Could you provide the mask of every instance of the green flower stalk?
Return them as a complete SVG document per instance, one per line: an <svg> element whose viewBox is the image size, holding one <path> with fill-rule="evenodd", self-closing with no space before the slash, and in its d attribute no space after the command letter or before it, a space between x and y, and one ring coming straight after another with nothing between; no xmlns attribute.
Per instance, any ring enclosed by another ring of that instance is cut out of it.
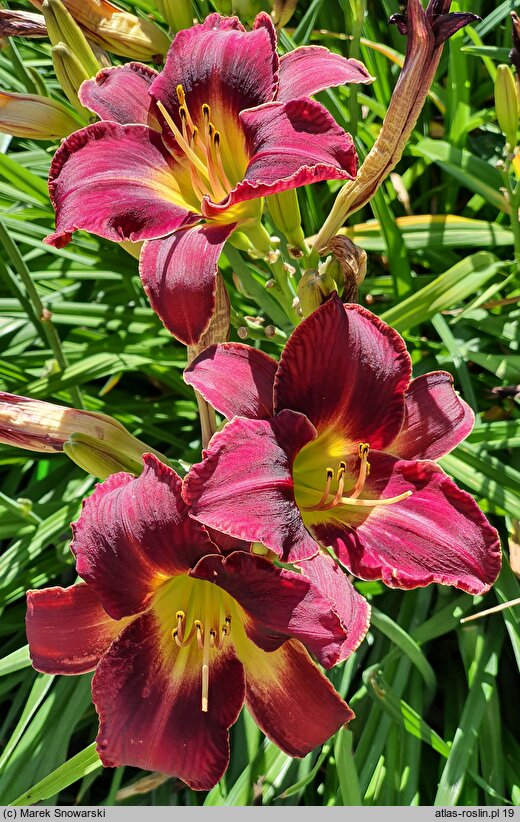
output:
<svg viewBox="0 0 520 822"><path fill-rule="evenodd" d="M408 0L407 15L395 14L389 21L396 24L401 34L408 35L406 55L402 71L392 96L387 113L377 140L360 168L356 178L346 183L339 193L331 211L315 240L314 249L320 251L338 231L348 216L369 202L383 182L397 164L416 123L434 78L442 52L444 42L458 30L479 18L471 13L448 13L452 0L430 0L427 9L423 10L420 0Z"/></svg>

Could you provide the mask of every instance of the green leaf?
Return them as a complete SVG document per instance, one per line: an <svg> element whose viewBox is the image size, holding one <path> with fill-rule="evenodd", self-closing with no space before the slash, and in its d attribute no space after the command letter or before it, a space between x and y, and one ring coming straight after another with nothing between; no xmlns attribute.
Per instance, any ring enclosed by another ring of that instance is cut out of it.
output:
<svg viewBox="0 0 520 822"><path fill-rule="evenodd" d="M14 806L32 805L50 798L68 786L92 772L103 767L96 750L96 743L93 743L77 754L21 795L10 804Z"/></svg>

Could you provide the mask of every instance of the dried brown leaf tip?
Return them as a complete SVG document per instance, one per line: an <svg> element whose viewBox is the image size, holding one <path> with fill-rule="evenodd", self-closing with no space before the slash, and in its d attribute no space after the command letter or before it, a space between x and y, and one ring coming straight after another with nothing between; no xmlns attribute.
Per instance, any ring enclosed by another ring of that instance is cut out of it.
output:
<svg viewBox="0 0 520 822"><path fill-rule="evenodd" d="M470 23L480 20L480 17L470 12L450 12L451 0L430 0L425 12L419 3L412 5L412 15L399 13L391 16L389 22L396 25L401 34L414 36L415 30L419 25L423 28L428 27L433 35L433 47L438 49L450 37L462 28Z"/></svg>
<svg viewBox="0 0 520 822"><path fill-rule="evenodd" d="M47 37L47 31L45 21L43 16L39 14L18 10L0 9L0 37L20 36L29 37Z"/></svg>

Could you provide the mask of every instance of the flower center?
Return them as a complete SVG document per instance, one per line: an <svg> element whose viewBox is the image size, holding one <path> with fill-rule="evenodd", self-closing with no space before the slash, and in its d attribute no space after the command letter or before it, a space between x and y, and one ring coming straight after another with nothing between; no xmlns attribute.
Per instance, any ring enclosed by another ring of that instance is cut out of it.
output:
<svg viewBox="0 0 520 822"><path fill-rule="evenodd" d="M335 509L336 514L340 514L342 510L348 514L380 506L393 504L409 497L412 491L407 491L399 495L380 499L368 498L360 498L370 472L370 465L368 458L370 444L362 442L358 444L358 455L357 476L352 489L345 493L345 486L352 478L347 470L347 461L341 460L336 471L331 467L327 467L325 473L325 484L317 503L311 500L319 492L320 484L319 478L323 476L323 451L328 452L331 456L336 454L340 446L339 442L331 440L325 436L319 438L304 448L297 457L294 466L293 475L296 501L303 515L312 512L323 512ZM315 464L319 461L319 467Z"/></svg>
<svg viewBox="0 0 520 822"><path fill-rule="evenodd" d="M178 648L180 653L189 654L189 666L195 659L195 664L200 666L202 687L201 710L207 713L209 704L210 664L230 639L232 622L238 619L237 628L241 627L237 602L216 584L182 575L167 582L155 603L155 610L170 639Z"/></svg>
<svg viewBox="0 0 520 822"><path fill-rule="evenodd" d="M197 198L201 201L206 195L215 202L224 199L233 187L228 178L223 165L220 146L221 142L221 135L212 122L210 106L205 102L201 108L201 129L195 125L187 105L183 87L179 84L176 89L179 106L178 110L181 123L181 129L179 129L161 101L157 100L157 105L176 139L188 162L192 188Z"/></svg>

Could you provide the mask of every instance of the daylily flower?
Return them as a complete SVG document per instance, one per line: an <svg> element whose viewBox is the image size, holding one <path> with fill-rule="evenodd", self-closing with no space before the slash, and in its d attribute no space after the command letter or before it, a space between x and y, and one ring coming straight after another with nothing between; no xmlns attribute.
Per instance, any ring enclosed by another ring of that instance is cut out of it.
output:
<svg viewBox="0 0 520 822"><path fill-rule="evenodd" d="M186 345L196 342L207 326L213 309L217 262L224 244L237 228L246 232L258 226L264 196L325 179L351 179L356 171L356 156L352 141L323 107L308 96L328 86L351 82L367 82L371 79L361 63L343 58L317 46L299 48L278 60L274 27L266 13L257 17L252 31L246 33L238 19L212 14L201 24L177 34L170 49L164 70L158 74L144 65L131 64L101 71L96 78L83 84L79 94L81 102L103 120L70 136L55 154L50 173L50 195L56 211L56 232L46 240L59 248L69 242L74 230L82 228L114 241L145 241L140 258L140 273L151 304L169 330Z"/></svg>
<svg viewBox="0 0 520 822"><path fill-rule="evenodd" d="M473 594L488 590L501 568L498 537L470 495L462 490L432 461L450 452L472 430L473 413L453 389L451 375L440 370L411 380L411 361L401 336L377 317L357 304L344 306L335 295L295 329L278 362L256 349L233 343L210 347L187 368L184 379L231 421L212 438L202 463L193 466L185 481L185 496L197 521L240 538L261 542L285 560L299 562L314 555L317 542L332 547L343 564L361 579L381 579L390 587L413 588L435 582L453 585Z"/></svg>
<svg viewBox="0 0 520 822"><path fill-rule="evenodd" d="M86 500L80 519L73 525L76 566L83 584L28 592L27 636L34 668L51 674L78 674L96 669L91 690L100 722L97 746L102 761L107 767L127 764L178 776L195 789L210 789L224 773L229 758L228 729L236 720L244 702L260 727L280 748L292 756L304 756L354 716L309 655L308 650L327 668L348 657L367 631L368 605L328 558L319 556L307 575L278 568L267 559L241 550L224 555L209 538L205 529L188 516L188 508L181 499L181 478L151 455L145 455L146 468L138 479L123 473L112 476Z"/></svg>

